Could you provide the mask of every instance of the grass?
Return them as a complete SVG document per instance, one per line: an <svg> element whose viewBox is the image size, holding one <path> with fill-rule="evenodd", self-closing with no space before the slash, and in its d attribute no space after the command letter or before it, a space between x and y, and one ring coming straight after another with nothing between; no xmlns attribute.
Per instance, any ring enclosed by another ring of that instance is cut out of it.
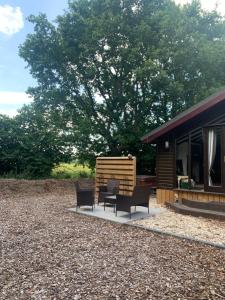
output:
<svg viewBox="0 0 225 300"><path fill-rule="evenodd" d="M53 178L60 179L87 178L92 178L95 176L95 172L89 168L89 167L74 163L62 163L52 169L51 177Z"/></svg>

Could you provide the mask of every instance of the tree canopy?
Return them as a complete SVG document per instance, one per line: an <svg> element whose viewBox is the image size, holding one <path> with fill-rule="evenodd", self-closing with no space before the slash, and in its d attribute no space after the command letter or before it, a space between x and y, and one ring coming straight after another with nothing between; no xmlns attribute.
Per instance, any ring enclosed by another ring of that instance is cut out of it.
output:
<svg viewBox="0 0 225 300"><path fill-rule="evenodd" d="M60 130L56 128L54 124L50 123L37 109L34 109L33 105L29 105L23 107L18 115L14 118L10 118L0 114L0 175L10 175L28 178L34 178L47 177L49 176L54 165L69 158L71 154L66 139L62 137Z"/></svg>
<svg viewBox="0 0 225 300"><path fill-rule="evenodd" d="M141 136L168 120L224 85L225 79L225 23L223 18L214 11L204 13L198 1L182 7L169 0L75 0L70 2L67 11L54 22L48 21L46 15L30 16L28 20L34 24L34 32L28 35L24 43L20 48L20 56L26 61L32 75L38 82L37 87L30 87L28 91L34 98L35 105L57 128L69 133L79 159L91 162L96 155L119 155L131 153L146 163L152 156L153 150L147 145L143 145L140 141Z"/></svg>

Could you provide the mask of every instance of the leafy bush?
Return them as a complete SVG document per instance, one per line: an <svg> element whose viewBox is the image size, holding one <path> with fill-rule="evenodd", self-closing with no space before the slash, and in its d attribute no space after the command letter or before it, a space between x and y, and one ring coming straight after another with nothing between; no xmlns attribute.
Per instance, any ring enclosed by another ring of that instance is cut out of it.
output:
<svg viewBox="0 0 225 300"><path fill-rule="evenodd" d="M51 175L53 178L60 179L80 178L93 178L95 174L95 172L88 167L77 164L71 163L61 163L53 168Z"/></svg>

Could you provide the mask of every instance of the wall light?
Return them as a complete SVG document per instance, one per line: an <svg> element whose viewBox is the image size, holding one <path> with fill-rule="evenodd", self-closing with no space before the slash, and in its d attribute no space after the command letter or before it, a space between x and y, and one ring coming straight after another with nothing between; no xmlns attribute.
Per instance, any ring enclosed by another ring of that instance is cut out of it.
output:
<svg viewBox="0 0 225 300"><path fill-rule="evenodd" d="M165 141L165 149L169 149L169 141Z"/></svg>

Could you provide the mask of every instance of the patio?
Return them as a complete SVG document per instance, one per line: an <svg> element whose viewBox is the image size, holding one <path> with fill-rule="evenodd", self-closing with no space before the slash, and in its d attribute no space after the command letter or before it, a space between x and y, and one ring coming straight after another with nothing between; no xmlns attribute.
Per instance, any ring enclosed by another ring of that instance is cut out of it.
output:
<svg viewBox="0 0 225 300"><path fill-rule="evenodd" d="M117 216L115 215L113 206L107 205L104 211L104 205L96 205L93 211L92 211L91 207L82 207L76 211L76 208L70 208L67 210L74 212L85 215L95 217L102 219L111 221L123 224L123 223L127 223L132 222L138 220L144 219L148 217L159 215L161 213L165 211L165 208L157 207L151 207L148 215L148 211L147 208L143 207L138 207L137 205L136 212L133 206L132 211L132 215L131 219L129 213L121 211L119 211ZM156 202L153 198L152 203Z"/></svg>

